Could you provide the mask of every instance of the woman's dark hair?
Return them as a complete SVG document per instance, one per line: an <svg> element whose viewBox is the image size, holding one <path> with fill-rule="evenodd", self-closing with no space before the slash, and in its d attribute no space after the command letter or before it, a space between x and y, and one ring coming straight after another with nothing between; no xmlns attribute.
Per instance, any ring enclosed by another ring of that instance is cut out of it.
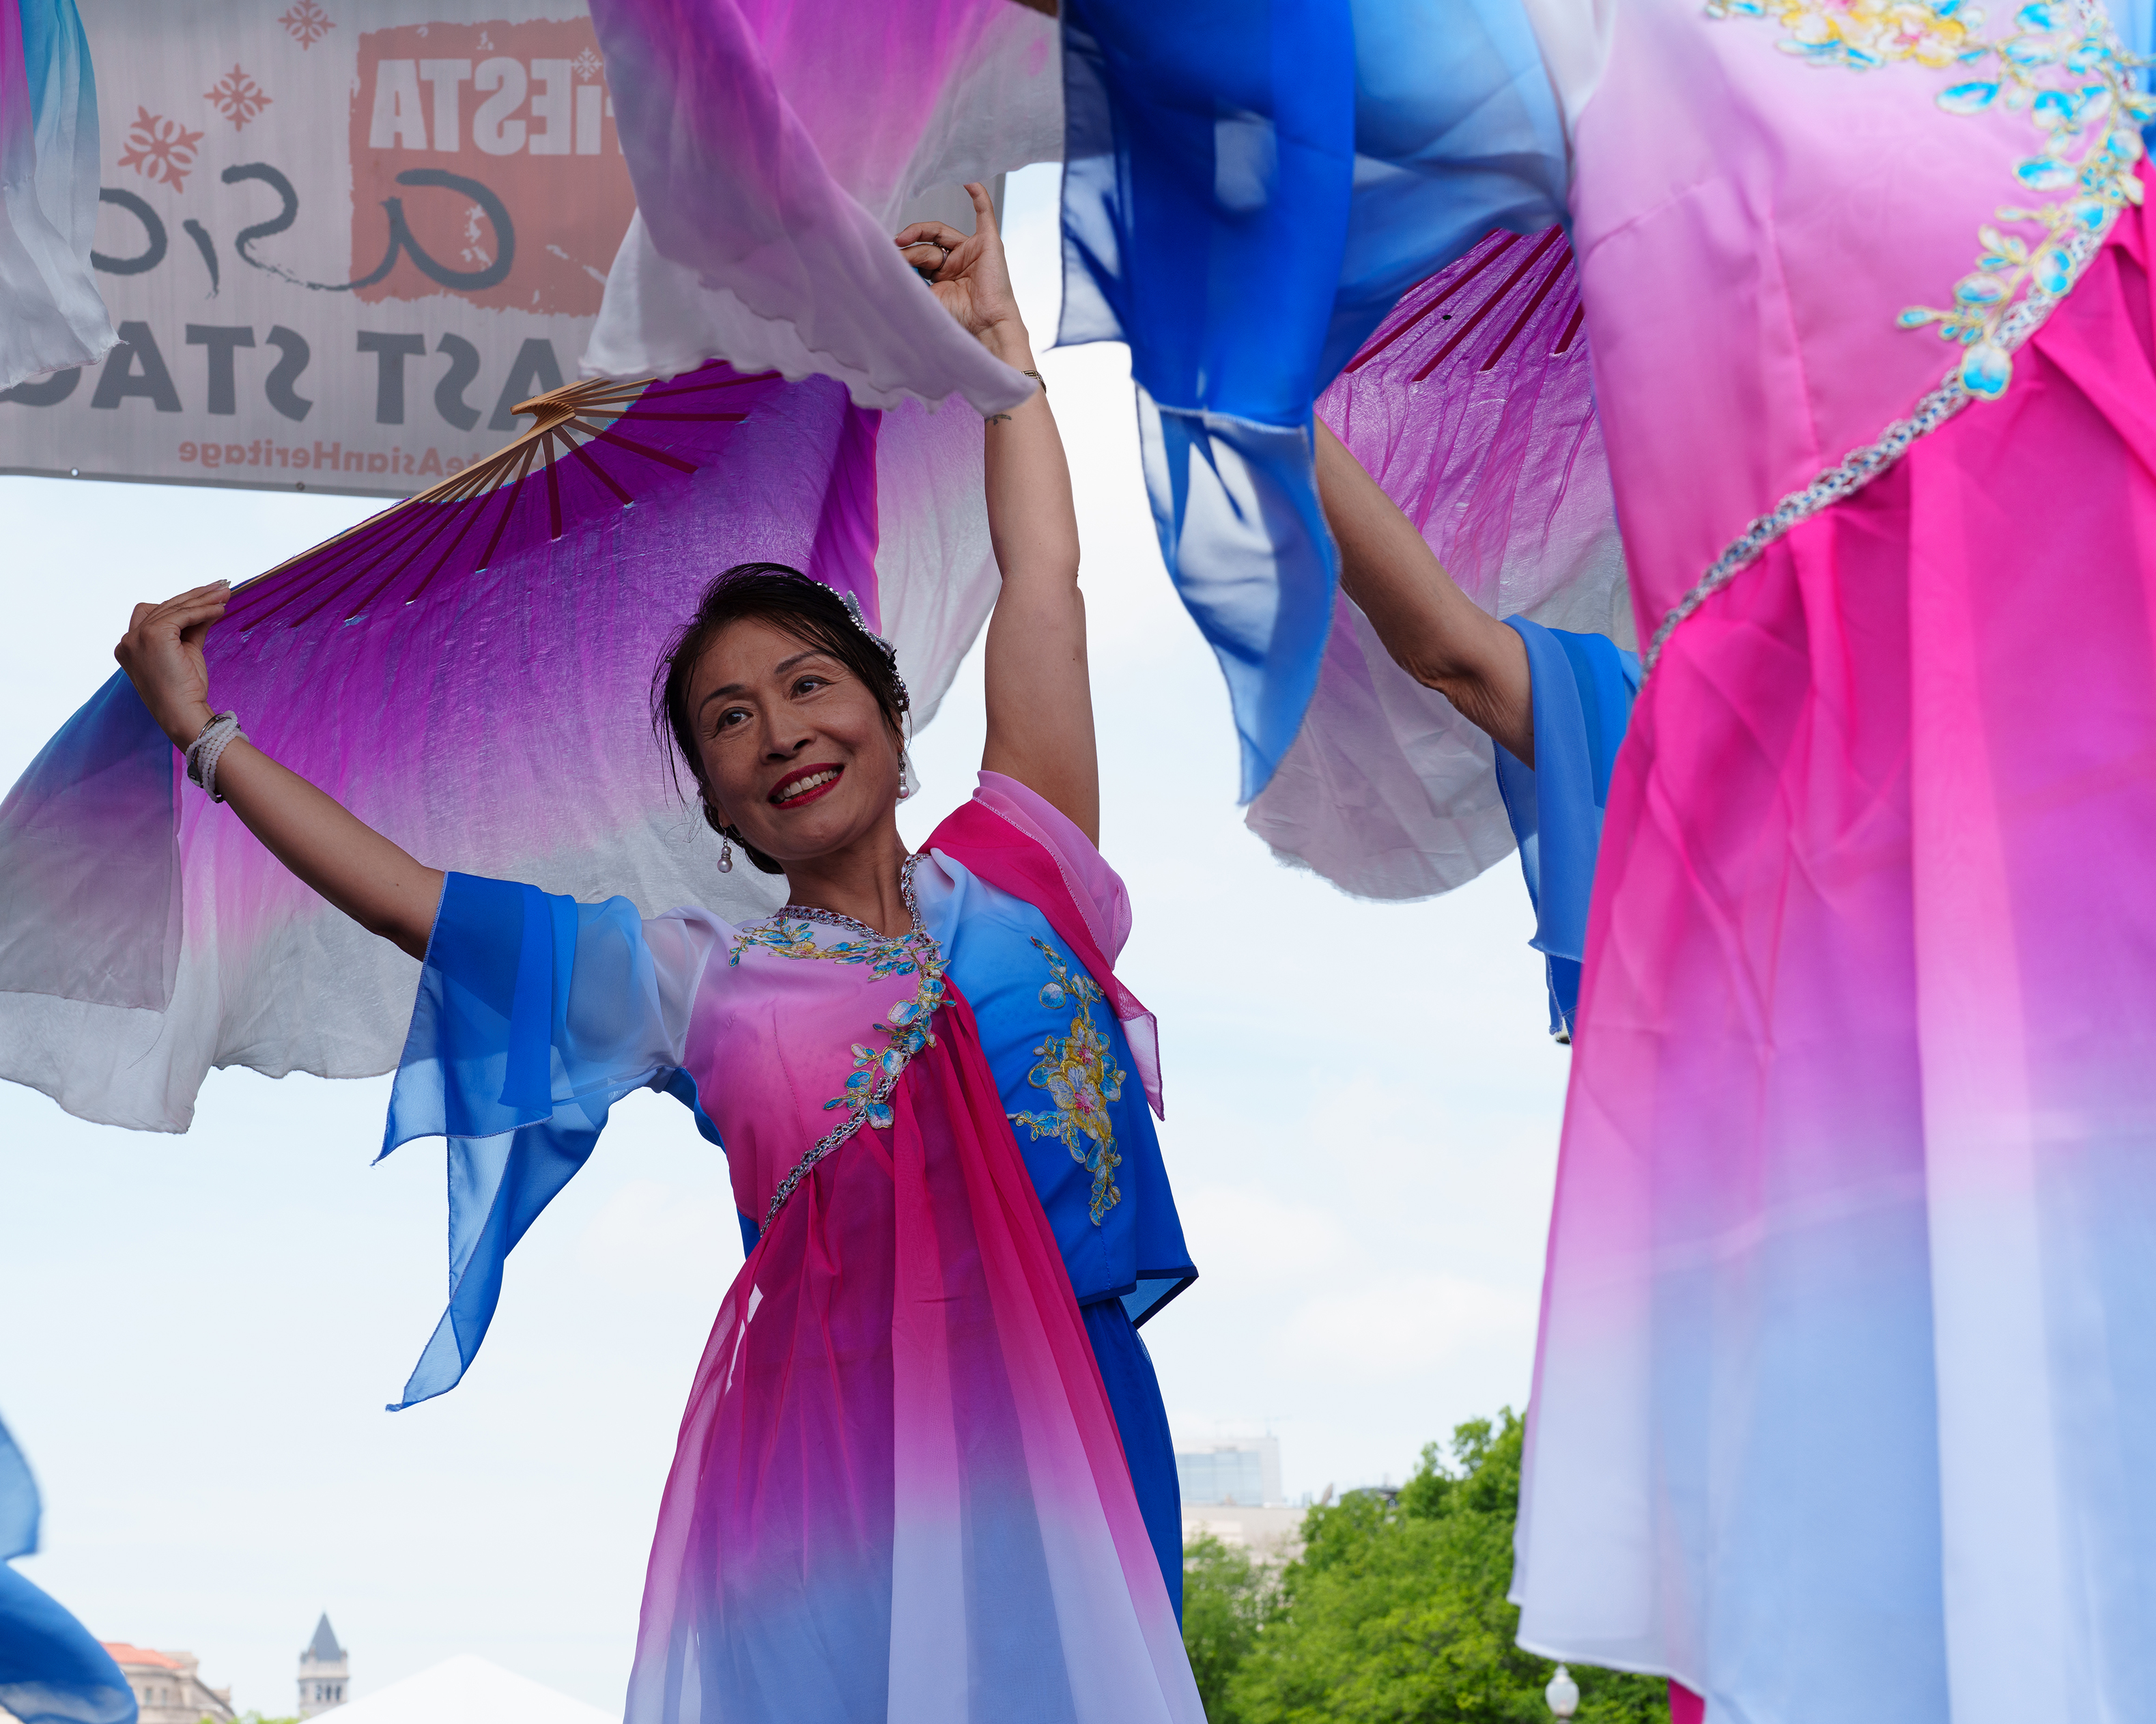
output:
<svg viewBox="0 0 2156 1724"><path fill-rule="evenodd" d="M785 565L757 562L737 564L720 573L705 588L694 614L671 639L654 670L651 695L651 720L654 735L669 752L670 770L685 763L698 787L698 800L707 825L739 846L762 872L782 874L782 865L748 844L738 832L721 824L711 803L688 705L690 684L706 649L728 626L749 618L768 622L835 659L869 689L901 747L909 697L891 651L875 639L833 589Z"/></svg>

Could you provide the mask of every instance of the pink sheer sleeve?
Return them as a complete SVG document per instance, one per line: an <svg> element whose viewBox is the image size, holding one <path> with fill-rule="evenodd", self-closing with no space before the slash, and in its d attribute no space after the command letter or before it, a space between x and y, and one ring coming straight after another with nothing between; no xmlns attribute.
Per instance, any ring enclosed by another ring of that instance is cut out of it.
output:
<svg viewBox="0 0 2156 1724"><path fill-rule="evenodd" d="M1131 931L1132 916L1127 889L1120 877L1075 823L1051 803L1018 780L998 772L981 771L975 799L1014 825L1048 851L1056 862L1096 944L1111 962L1119 957Z"/></svg>

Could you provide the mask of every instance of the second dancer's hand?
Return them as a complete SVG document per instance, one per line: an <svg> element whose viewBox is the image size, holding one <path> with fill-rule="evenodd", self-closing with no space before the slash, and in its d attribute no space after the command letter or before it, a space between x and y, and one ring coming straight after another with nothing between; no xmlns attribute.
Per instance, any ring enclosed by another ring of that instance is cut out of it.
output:
<svg viewBox="0 0 2156 1724"><path fill-rule="evenodd" d="M116 646L114 654L159 726L177 747L188 747L211 718L203 639L209 627L223 616L230 598L230 584L222 581L189 590L158 604L139 603L134 607L128 630Z"/></svg>
<svg viewBox="0 0 2156 1724"><path fill-rule="evenodd" d="M964 187L976 209L976 230L969 236L942 222L913 223L895 237L906 260L927 280L938 300L961 325L998 357L1022 370L1032 367L1029 340L1021 318L991 199L984 185L974 182Z"/></svg>

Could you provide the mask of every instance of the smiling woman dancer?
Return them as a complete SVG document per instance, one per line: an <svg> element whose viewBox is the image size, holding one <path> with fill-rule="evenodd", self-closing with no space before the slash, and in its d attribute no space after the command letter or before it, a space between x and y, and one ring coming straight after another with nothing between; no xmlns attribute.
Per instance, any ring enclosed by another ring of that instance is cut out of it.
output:
<svg viewBox="0 0 2156 1724"><path fill-rule="evenodd" d="M1098 794L1075 515L1064 453L1044 392L985 426L985 502L1004 585L987 634L987 741L978 792L911 857L898 834L907 694L890 650L833 592L788 569L747 564L719 576L659 670L654 718L686 763L727 870L737 855L788 879L788 906L741 928L694 907L644 920L624 898L591 905L426 866L213 720L200 639L225 608L222 586L138 608L116 656L193 770L301 880L426 966L391 1106L390 1142L449 1137L454 1195L474 1215L459 1285L485 1291L445 1316L407 1400L448 1387L483 1330L509 1246L587 1154L612 1102L639 1085L668 1090L726 1149L748 1250L699 1366L659 1519L626 1713L629 1724L853 1724L1027 1719L1203 1724L1176 1624L1181 1546L1172 1449L1157 1383L1133 1325L1193 1278L1145 1101L1159 1095L1152 1022L1110 969L1130 923L1122 884L1096 851ZM977 233L918 223L897 237L954 316L1014 368L1034 367L985 192L973 186Z"/></svg>

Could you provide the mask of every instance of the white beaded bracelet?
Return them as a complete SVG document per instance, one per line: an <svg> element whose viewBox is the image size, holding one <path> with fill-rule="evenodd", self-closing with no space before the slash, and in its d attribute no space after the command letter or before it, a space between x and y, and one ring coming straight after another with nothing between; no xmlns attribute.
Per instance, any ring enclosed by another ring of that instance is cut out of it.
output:
<svg viewBox="0 0 2156 1724"><path fill-rule="evenodd" d="M213 716L186 752L186 770L188 779L209 795L214 803L225 800L215 789L215 769L219 757L232 741L244 737L235 711L228 711Z"/></svg>

